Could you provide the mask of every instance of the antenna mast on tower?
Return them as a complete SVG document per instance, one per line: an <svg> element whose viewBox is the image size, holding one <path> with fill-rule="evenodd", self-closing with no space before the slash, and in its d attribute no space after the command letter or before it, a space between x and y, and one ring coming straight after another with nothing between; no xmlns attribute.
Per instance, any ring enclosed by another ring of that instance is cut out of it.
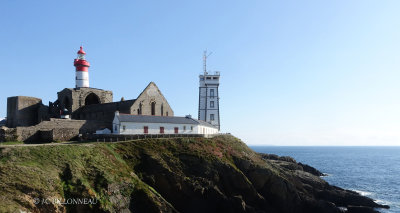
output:
<svg viewBox="0 0 400 213"><path fill-rule="evenodd" d="M212 53L211 51L207 56L207 50L205 50L203 54L203 65L204 75L208 74L207 73L207 67L206 62L207 64L207 59Z"/></svg>

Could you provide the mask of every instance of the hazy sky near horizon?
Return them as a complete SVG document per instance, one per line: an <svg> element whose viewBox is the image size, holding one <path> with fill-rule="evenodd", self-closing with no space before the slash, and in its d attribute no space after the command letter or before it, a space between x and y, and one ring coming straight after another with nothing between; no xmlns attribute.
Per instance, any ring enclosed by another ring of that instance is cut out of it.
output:
<svg viewBox="0 0 400 213"><path fill-rule="evenodd" d="M82 42L90 64L90 83L92 87L114 91L114 101L136 98L150 81L154 81L164 94L177 115L191 114L197 118L198 102L198 75L202 70L202 54L205 49L213 52L208 61L210 71L221 71L220 102L222 131L232 133L252 145L400 145L400 1L395 0L371 1L365 0L307 1L260 1L100 1L88 0L78 1L1 1L0 6L0 42L1 46L0 59L0 117L6 117L6 97L20 95L43 98L44 104L56 100L57 91L75 86L75 75L73 60Z"/></svg>

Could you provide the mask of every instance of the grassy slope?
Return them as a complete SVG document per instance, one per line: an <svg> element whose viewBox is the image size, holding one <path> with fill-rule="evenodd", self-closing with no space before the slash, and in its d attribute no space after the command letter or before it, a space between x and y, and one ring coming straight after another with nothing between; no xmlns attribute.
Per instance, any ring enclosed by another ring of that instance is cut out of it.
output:
<svg viewBox="0 0 400 213"><path fill-rule="evenodd" d="M1 148L0 154L0 212L12 212L20 209L35 212L119 212L129 210L135 212L176 212L176 209L182 212L216 212L223 211L238 212L235 210L248 211L264 209L268 212L292 212L301 205L299 196L304 190L301 183L291 178L292 173L264 160L236 137L225 135L211 139L199 138L163 139L149 139L119 143L100 143L46 146ZM95 205L74 206L70 205L35 205L32 198L85 198L97 198L100 202Z"/></svg>
<svg viewBox="0 0 400 213"><path fill-rule="evenodd" d="M136 196L144 203L149 202L153 206L161 208L170 205L148 186L138 179L131 169L127 164L115 151L116 144L98 143L100 144L72 145L50 146L22 147L2 148L0 158L0 206L0 212L12 212L18 209L26 209L36 212L53 212L59 210L64 211L66 207L47 205L33 205L33 198L72 198L96 197L99 201L98 205L86 206L87 210L114 210L118 211L119 208L125 208L129 203L130 198ZM124 199L127 200L125 204L119 202ZM72 211L75 209L66 209Z"/></svg>

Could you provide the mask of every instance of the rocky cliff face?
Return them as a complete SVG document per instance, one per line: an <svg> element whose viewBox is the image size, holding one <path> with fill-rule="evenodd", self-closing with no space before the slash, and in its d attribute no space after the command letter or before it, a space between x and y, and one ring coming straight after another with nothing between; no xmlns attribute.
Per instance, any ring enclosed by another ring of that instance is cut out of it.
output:
<svg viewBox="0 0 400 213"><path fill-rule="evenodd" d="M350 212L374 212L373 207L385 207L377 204L372 200L359 194L330 185L318 176L322 174L312 167L299 163L290 158L259 154L254 152L238 139L231 136L220 136L212 139L195 138L175 139L151 139L119 143L104 143L48 146L1 148L0 163L0 212L12 212L20 210L32 212L273 212L291 213L300 212L308 213L319 212L344 212L346 207ZM75 201L83 198L90 199L92 203L80 203Z"/></svg>

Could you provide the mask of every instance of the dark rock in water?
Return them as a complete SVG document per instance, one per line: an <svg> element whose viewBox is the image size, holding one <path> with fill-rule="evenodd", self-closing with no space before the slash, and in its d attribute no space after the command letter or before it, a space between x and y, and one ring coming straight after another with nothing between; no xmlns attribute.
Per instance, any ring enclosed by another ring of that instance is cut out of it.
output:
<svg viewBox="0 0 400 213"><path fill-rule="evenodd" d="M303 164L299 162L298 165L300 165L303 169L305 171L317 176L326 176L326 175L313 167L310 166L306 164Z"/></svg>
<svg viewBox="0 0 400 213"><path fill-rule="evenodd" d="M379 212L370 207L360 206L348 206L347 209L347 213L379 213Z"/></svg>

